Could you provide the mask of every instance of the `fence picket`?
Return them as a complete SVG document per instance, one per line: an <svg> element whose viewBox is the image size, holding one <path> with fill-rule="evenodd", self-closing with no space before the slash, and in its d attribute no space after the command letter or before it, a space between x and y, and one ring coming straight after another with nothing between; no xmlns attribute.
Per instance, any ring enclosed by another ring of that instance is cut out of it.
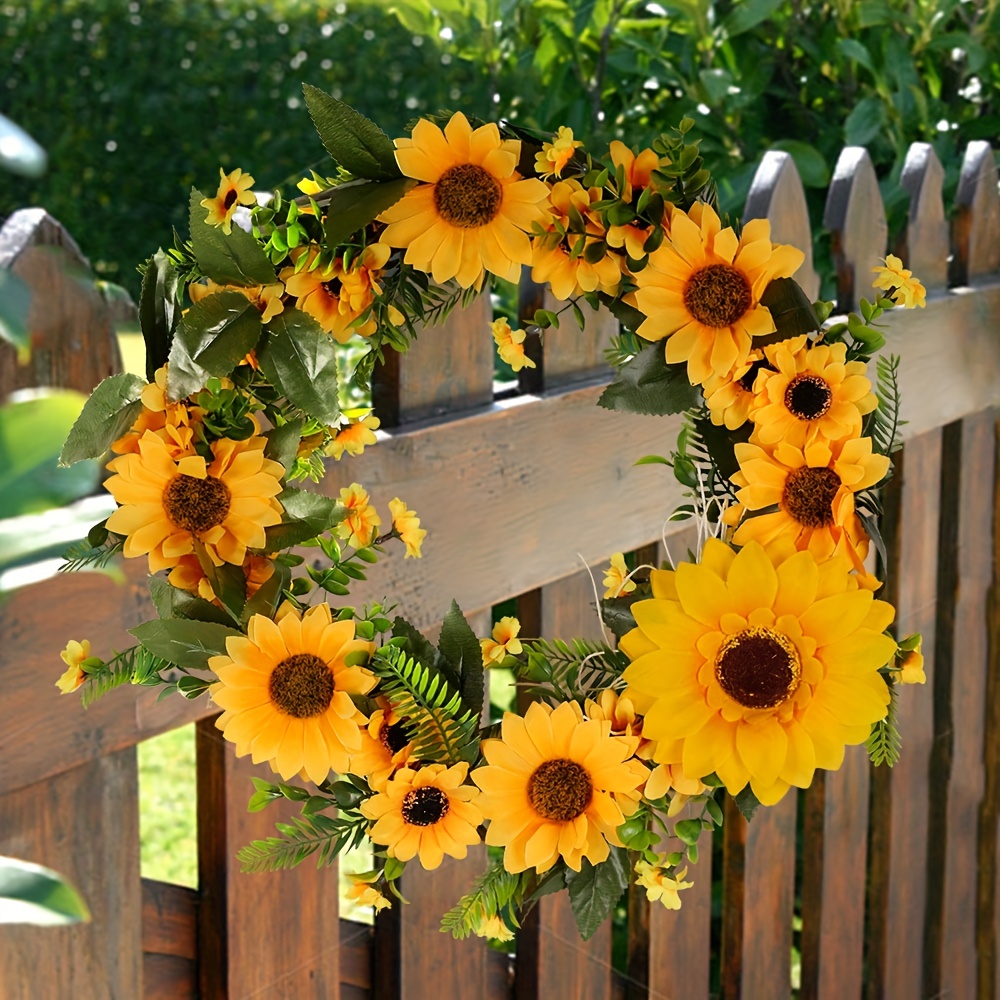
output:
<svg viewBox="0 0 1000 1000"><path fill-rule="evenodd" d="M955 213L952 224L952 256L949 283L954 286L974 284L976 280L996 273L1000 268L1000 195L998 191L998 173L992 148L989 142L982 140L973 140L966 149L955 199Z"/></svg>
<svg viewBox="0 0 1000 1000"><path fill-rule="evenodd" d="M929 143L915 142L909 148L899 184L910 197L906 226L899 235L897 250L906 268L910 269L929 290L941 288L947 284L948 274L949 231L944 209L942 193L944 170L933 147Z"/></svg>

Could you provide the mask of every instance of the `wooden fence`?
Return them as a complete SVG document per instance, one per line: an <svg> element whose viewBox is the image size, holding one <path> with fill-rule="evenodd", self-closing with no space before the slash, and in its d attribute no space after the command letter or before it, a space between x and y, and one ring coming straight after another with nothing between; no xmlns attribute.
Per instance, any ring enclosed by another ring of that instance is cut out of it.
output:
<svg viewBox="0 0 1000 1000"><path fill-rule="evenodd" d="M996 597L996 406L1000 399L1000 202L993 152L977 141L967 151L954 207L945 213L940 165L929 145L914 145L902 178L911 210L895 247L931 288L927 310L892 315L889 350L901 350L905 446L886 500L890 598L899 606L898 630L924 633L928 683L900 694L903 758L893 770L870 768L862 748L849 750L843 767L745 824L732 807L713 851L705 849L679 913L648 905L641 889L627 899L627 945L614 963L610 920L587 944L579 940L565 898L546 896L518 935L515 955L438 934L437 921L485 862L484 848L431 874L411 865L403 889L413 903L381 914L373 928L339 919L336 869L244 876L233 859L237 847L271 831L277 811L246 812L251 767L220 740L210 706L123 689L85 711L52 688L65 639L89 637L99 650L128 643L123 631L150 614L141 560L126 564L124 584L100 573L55 577L13 592L0 608L0 853L27 857L69 873L92 905L94 922L67 930L9 929L0 934L0 995L11 1000L78 998L475 998L775 998L791 995L793 942L800 957L798 995L805 999L983 997L998 995L996 890L1000 793L1000 675ZM669 450L680 422L606 412L594 406L607 374L600 352L614 324L600 314L547 335L537 369L511 398L494 399L488 301L423 334L415 349L382 370L374 398L389 436L359 459L332 468L322 488L332 492L356 478L382 502L398 494L419 512L430 532L423 561L388 559L372 575L369 596L394 595L409 618L432 627L455 595L485 636L493 604L517 597L525 633L567 637L596 631L592 592L579 560L598 566L614 550L656 552L664 517L681 498L668 473L632 464L638 456ZM199 885L197 891L140 879L136 745L150 736L197 721ZM864 149L848 148L838 162L824 217L837 261L839 305L846 310L869 286L869 269L887 249L887 228L876 177ZM787 153L765 157L748 198L747 216L769 216L777 240L812 246L803 190ZM87 358L114 357L106 343L87 345ZM818 287L808 255L802 280L811 293ZM683 531L665 539L675 554L687 548Z"/></svg>

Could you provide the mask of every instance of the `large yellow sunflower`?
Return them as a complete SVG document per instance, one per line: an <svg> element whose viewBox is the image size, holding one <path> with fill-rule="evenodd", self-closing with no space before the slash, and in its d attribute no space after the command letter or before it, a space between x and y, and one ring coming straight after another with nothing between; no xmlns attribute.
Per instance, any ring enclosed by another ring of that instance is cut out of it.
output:
<svg viewBox="0 0 1000 1000"><path fill-rule="evenodd" d="M759 300L771 279L792 276L804 260L803 252L791 246L771 244L769 220L758 219L746 223L739 238L731 227L722 229L718 215L709 205L699 202L688 213L673 211L666 241L649 256L648 265L634 277L639 287L635 294L638 308L648 317L635 332L652 342L666 337L666 359L668 363L686 362L691 384L703 384L711 375L725 375L747 361L753 337L773 332L775 327L769 310Z"/></svg>
<svg viewBox="0 0 1000 1000"><path fill-rule="evenodd" d="M866 437L833 443L819 439L800 449L781 441L771 454L755 444L738 443L734 450L741 469L731 478L740 488L736 495L739 505L726 512L726 519L731 521L743 511L759 511L777 504L777 510L743 518L734 535L734 544L743 545L752 540L767 544L784 532L798 549L808 549L818 559L828 558L841 545L859 564L867 549L867 539L855 513L854 494L880 482L888 472L889 457L872 453L872 440Z"/></svg>
<svg viewBox="0 0 1000 1000"><path fill-rule="evenodd" d="M612 736L610 721L584 721L579 706L566 701L553 710L539 703L532 704L524 717L506 712L502 722L502 738L484 740L481 747L489 765L473 771L472 778L483 791L481 809L490 822L486 838L488 845L505 847L504 866L510 873L532 868L545 872L561 857L578 872L585 857L595 866L609 857L609 843L619 845L615 829L625 820L621 805L629 805L630 797L642 784L650 772L632 757L639 739L632 736Z"/></svg>
<svg viewBox="0 0 1000 1000"><path fill-rule="evenodd" d="M775 371L765 370L759 382L758 402L750 414L756 426L751 441L769 447L783 441L800 448L818 437L834 441L860 436L862 426L862 417L876 408L877 402L863 361L845 362L847 346L841 343L809 347L802 337L764 349Z"/></svg>
<svg viewBox="0 0 1000 1000"><path fill-rule="evenodd" d="M108 466L115 474L104 484L120 505L107 521L108 530L126 536L124 556L133 557L148 554L151 573L175 566L184 555L195 553L195 542L203 544L213 563L242 565L248 548L262 548L266 542L265 527L280 523L282 508L276 497L281 491L282 465L264 458L265 439L256 435L242 442L222 438L212 443L213 462L209 463L198 454L175 459L162 439L147 429L138 443L138 453L115 458Z"/></svg>
<svg viewBox="0 0 1000 1000"><path fill-rule="evenodd" d="M381 707L374 711L360 732L361 747L351 755L350 772L368 779L370 787L376 791L381 790L394 771L407 763L412 752L412 744L410 740L410 727L392 709L387 698L380 696L377 700Z"/></svg>
<svg viewBox="0 0 1000 1000"><path fill-rule="evenodd" d="M405 766L385 783L381 792L363 802L360 808L363 815L374 821L369 834L374 843L385 845L389 856L405 862L417 856L423 868L431 870L439 867L445 855L459 859L466 858L468 847L479 843L481 839L477 829L483 818L476 801L480 796L478 789L464 783L468 773L468 764L464 762L448 767L442 764L427 764L415 770Z"/></svg>
<svg viewBox="0 0 1000 1000"><path fill-rule="evenodd" d="M623 675L638 709L644 713L643 734L658 741L653 758L662 763L682 763L685 775L700 778L715 772L734 796L748 784L762 804L777 803L791 786L809 787L815 768L838 769L846 746L865 742L872 724L886 715L889 691L878 671L892 658L897 644L883 633L894 617L894 609L859 586L842 558L819 562L807 551L796 552L787 543L765 548L751 541L738 554L718 539L709 539L698 564L681 563L676 572L659 572L653 598L632 605L637 625L619 644L632 662Z"/></svg>
<svg viewBox="0 0 1000 1000"><path fill-rule="evenodd" d="M363 667L347 665L358 652L371 652L373 644L355 638L354 620L333 621L328 604L319 604L302 614L289 608L278 623L260 614L251 617L247 636L227 638L227 655L210 658L209 665L220 680L212 689L212 698L224 711L215 724L236 747L237 757L250 753L254 763L269 762L285 781L304 769L310 780L319 785L331 771L347 772L351 754L360 748L360 723L364 720L350 696L367 694L377 683L373 674Z"/></svg>
<svg viewBox="0 0 1000 1000"><path fill-rule="evenodd" d="M397 162L404 175L422 182L378 218L388 224L380 240L393 247L406 248L405 262L431 274L438 283L454 278L464 287L480 284L485 270L516 283L522 264L531 264L530 232L534 223L545 223L549 187L538 178L522 179L516 171L521 145L519 140L503 140L495 123L472 129L463 113L455 113L443 131L428 120L417 121L410 138L395 139Z"/></svg>

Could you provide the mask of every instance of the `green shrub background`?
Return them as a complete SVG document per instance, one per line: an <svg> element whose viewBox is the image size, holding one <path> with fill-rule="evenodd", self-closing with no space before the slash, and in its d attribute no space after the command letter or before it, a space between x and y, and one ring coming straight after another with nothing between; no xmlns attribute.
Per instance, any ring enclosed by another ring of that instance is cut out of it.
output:
<svg viewBox="0 0 1000 1000"><path fill-rule="evenodd" d="M290 187L308 167L326 162L300 98L302 80L326 88L366 113L395 136L417 115L447 107L551 129L568 123L598 151L614 136L638 146L688 113L696 118L704 149L722 177L722 208L738 212L762 152L778 143L793 153L809 193L817 232L830 173L844 143L868 145L883 183L891 223L898 226L902 201L896 182L910 141L933 141L954 188L961 152L968 140L999 135L1000 23L997 0L839 0L823 3L752 0L658 3L636 0L448 0L320 4L303 0L10 0L0 9L0 110L26 128L49 150L51 169L41 180L5 179L0 188L0 217L29 204L42 204L69 228L102 275L137 291L135 266L183 224L189 186L212 189L220 167L248 169L260 188Z"/></svg>

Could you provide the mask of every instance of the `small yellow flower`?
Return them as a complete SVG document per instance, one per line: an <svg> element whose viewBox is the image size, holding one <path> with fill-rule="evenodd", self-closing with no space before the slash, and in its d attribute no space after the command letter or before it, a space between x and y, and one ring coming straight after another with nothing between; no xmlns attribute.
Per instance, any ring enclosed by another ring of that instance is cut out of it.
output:
<svg viewBox="0 0 1000 1000"><path fill-rule="evenodd" d="M903 647L911 645L913 639L916 638L916 645L911 648L901 648L897 657L895 665L899 672L896 676L898 683L905 684L926 684L926 675L924 669L924 657L922 653L922 640L920 636L914 636L908 641L903 643Z"/></svg>
<svg viewBox="0 0 1000 1000"><path fill-rule="evenodd" d="M574 140L572 128L560 126L552 142L543 143L541 152L537 153L535 159L535 171L542 178L554 176L561 177L562 171L573 157L575 150L584 144L580 141Z"/></svg>
<svg viewBox="0 0 1000 1000"><path fill-rule="evenodd" d="M370 413L360 419L352 422L337 431L336 436L327 448L327 454L339 461L345 453L354 456L360 455L366 446L374 445L378 441L374 432L380 427L380 420Z"/></svg>
<svg viewBox="0 0 1000 1000"><path fill-rule="evenodd" d="M63 694L71 693L79 688L86 678L86 674L82 668L82 663L90 657L90 643L87 639L80 642L71 639L60 655L67 667L65 671L55 683Z"/></svg>
<svg viewBox="0 0 1000 1000"><path fill-rule="evenodd" d="M338 532L341 538L348 539L349 544L355 548L363 548L371 545L376 536L376 530L381 521L374 507L370 502L369 495L360 484L354 483L340 491L341 502L348 510L348 515L338 528Z"/></svg>
<svg viewBox="0 0 1000 1000"><path fill-rule="evenodd" d="M415 511L407 509L406 503L397 497L389 502L393 529L398 534L406 549L404 558L412 557L421 558L420 546L427 533L425 529L420 528L420 520L416 515Z"/></svg>
<svg viewBox="0 0 1000 1000"><path fill-rule="evenodd" d="M482 917L475 928L475 934L480 937L505 942L514 940L514 934L498 915L487 917Z"/></svg>
<svg viewBox="0 0 1000 1000"><path fill-rule="evenodd" d="M492 633L492 639L480 639L484 666L496 665L502 662L507 655L516 655L521 653L523 647L517 636L520 629L520 623L517 618L508 616L501 619L494 627Z"/></svg>
<svg viewBox="0 0 1000 1000"><path fill-rule="evenodd" d="M873 283L874 288L887 291L894 302L908 308L925 307L926 289L919 280L913 276L911 270L903 268L902 261L894 255L890 254L884 259L886 266L877 266L871 269L877 276Z"/></svg>
<svg viewBox="0 0 1000 1000"><path fill-rule="evenodd" d="M354 883L345 893L345 898L363 906L373 906L377 912L391 907L391 902L374 887L365 875L358 875L348 874L348 878Z"/></svg>
<svg viewBox="0 0 1000 1000"><path fill-rule="evenodd" d="M604 598L613 598L630 593L636 589L636 584L628 578L628 573L623 554L619 552L612 555L609 565L605 572L603 583L605 589Z"/></svg>
<svg viewBox="0 0 1000 1000"><path fill-rule="evenodd" d="M220 167L220 183L215 198L204 198L199 205L209 210L205 220L209 225L220 226L227 235L231 233L233 213L241 205L251 206L256 203L256 197L250 189L254 183L254 177L238 168L227 175Z"/></svg>
<svg viewBox="0 0 1000 1000"><path fill-rule="evenodd" d="M206 279L205 283L198 282L188 285L188 292L192 303L197 303L210 296L225 291L235 291L245 296L262 314L262 323L267 323L277 315L283 312L284 306L283 296L285 291L284 285L281 281L263 286L220 285L210 279Z"/></svg>
<svg viewBox="0 0 1000 1000"><path fill-rule="evenodd" d="M490 325L500 358L509 365L516 373L525 367L536 368L535 362L526 356L523 344L526 336L524 330L512 330L506 318L500 317Z"/></svg>
<svg viewBox="0 0 1000 1000"><path fill-rule="evenodd" d="M322 192L325 188L313 178L304 178L296 184L298 190L309 197L313 197ZM299 207L299 214L304 214L311 215L315 214L311 204L307 204Z"/></svg>
<svg viewBox="0 0 1000 1000"><path fill-rule="evenodd" d="M664 869L652 865L644 861L640 861L636 863L637 884L645 888L648 900L661 902L667 909L676 910L681 909L680 891L692 887L694 883L683 881L687 871L686 868L677 873L676 878L668 875Z"/></svg>

